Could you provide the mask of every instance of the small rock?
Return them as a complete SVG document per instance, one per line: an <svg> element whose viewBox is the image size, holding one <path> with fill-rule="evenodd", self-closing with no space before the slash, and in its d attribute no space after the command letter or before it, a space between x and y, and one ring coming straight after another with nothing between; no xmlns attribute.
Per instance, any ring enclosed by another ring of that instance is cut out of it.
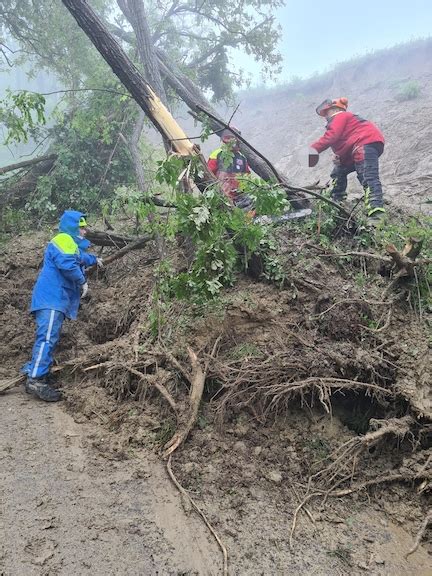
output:
<svg viewBox="0 0 432 576"><path fill-rule="evenodd" d="M183 465L183 469L184 473L189 474L194 471L195 466L194 463L190 462L188 462Z"/></svg>
<svg viewBox="0 0 432 576"><path fill-rule="evenodd" d="M280 472L276 470L272 470L267 473L267 478L271 481L278 484L281 483L283 478L281 473Z"/></svg>
<svg viewBox="0 0 432 576"><path fill-rule="evenodd" d="M233 448L236 452L245 453L247 452L247 448L245 443L241 441L238 441L234 443Z"/></svg>
<svg viewBox="0 0 432 576"><path fill-rule="evenodd" d="M259 456L261 454L262 450L262 446L257 446L255 447L253 452L255 456Z"/></svg>
<svg viewBox="0 0 432 576"><path fill-rule="evenodd" d="M363 570L368 570L369 568L369 567L365 562L361 562L357 564L358 567Z"/></svg>
<svg viewBox="0 0 432 576"><path fill-rule="evenodd" d="M249 431L249 426L248 426L244 424L239 424L236 426L235 433L236 435L242 437L248 435Z"/></svg>
<svg viewBox="0 0 432 576"><path fill-rule="evenodd" d="M384 565L385 563L385 561L382 557L378 556L375 558L374 559L375 563L379 565Z"/></svg>

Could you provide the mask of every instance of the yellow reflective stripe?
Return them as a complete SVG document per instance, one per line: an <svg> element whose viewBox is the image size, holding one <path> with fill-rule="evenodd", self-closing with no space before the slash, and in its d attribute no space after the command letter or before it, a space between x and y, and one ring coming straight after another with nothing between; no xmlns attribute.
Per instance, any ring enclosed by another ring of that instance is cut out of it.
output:
<svg viewBox="0 0 432 576"><path fill-rule="evenodd" d="M78 254L79 252L78 246L71 236L66 233L58 233L51 241L60 251L66 254Z"/></svg>
<svg viewBox="0 0 432 576"><path fill-rule="evenodd" d="M209 156L210 159L217 159L218 155L222 152L222 148L217 148L219 149L214 150Z"/></svg>

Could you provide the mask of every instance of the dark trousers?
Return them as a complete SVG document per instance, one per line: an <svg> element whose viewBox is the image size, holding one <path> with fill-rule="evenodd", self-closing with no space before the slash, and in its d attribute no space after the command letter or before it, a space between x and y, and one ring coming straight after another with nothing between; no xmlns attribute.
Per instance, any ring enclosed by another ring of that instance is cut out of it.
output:
<svg viewBox="0 0 432 576"><path fill-rule="evenodd" d="M332 182L332 196L335 201L342 201L346 198L347 176L351 173L355 171L358 179L365 191L365 201L366 207L369 212L377 208L383 208L383 198L382 187L379 176L379 158L383 150L383 145L379 143L367 144L357 148L353 153L353 163L348 165L342 164L335 165L331 174Z"/></svg>

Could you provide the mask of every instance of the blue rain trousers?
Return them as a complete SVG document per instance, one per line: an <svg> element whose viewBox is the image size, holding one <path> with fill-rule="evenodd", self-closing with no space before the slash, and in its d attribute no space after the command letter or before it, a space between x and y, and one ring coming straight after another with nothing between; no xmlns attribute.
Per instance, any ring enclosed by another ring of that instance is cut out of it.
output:
<svg viewBox="0 0 432 576"><path fill-rule="evenodd" d="M60 337L62 325L65 318L65 314L59 311L52 309L40 309L34 312L36 324L36 335L32 353L32 359L24 365L23 372L32 378L42 378L49 373L53 360L53 354Z"/></svg>

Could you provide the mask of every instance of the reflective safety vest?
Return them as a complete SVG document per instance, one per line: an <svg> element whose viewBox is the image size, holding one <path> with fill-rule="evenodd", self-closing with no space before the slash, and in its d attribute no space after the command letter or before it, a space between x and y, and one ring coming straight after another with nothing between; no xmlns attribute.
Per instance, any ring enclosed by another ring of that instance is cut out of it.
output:
<svg viewBox="0 0 432 576"><path fill-rule="evenodd" d="M239 151L232 151L232 158L229 164L227 164L222 148L218 148L211 153L209 157L208 164L209 169L217 176L221 183L224 194L232 200L235 200L238 193L239 183L237 177L243 175L251 173L246 157Z"/></svg>

